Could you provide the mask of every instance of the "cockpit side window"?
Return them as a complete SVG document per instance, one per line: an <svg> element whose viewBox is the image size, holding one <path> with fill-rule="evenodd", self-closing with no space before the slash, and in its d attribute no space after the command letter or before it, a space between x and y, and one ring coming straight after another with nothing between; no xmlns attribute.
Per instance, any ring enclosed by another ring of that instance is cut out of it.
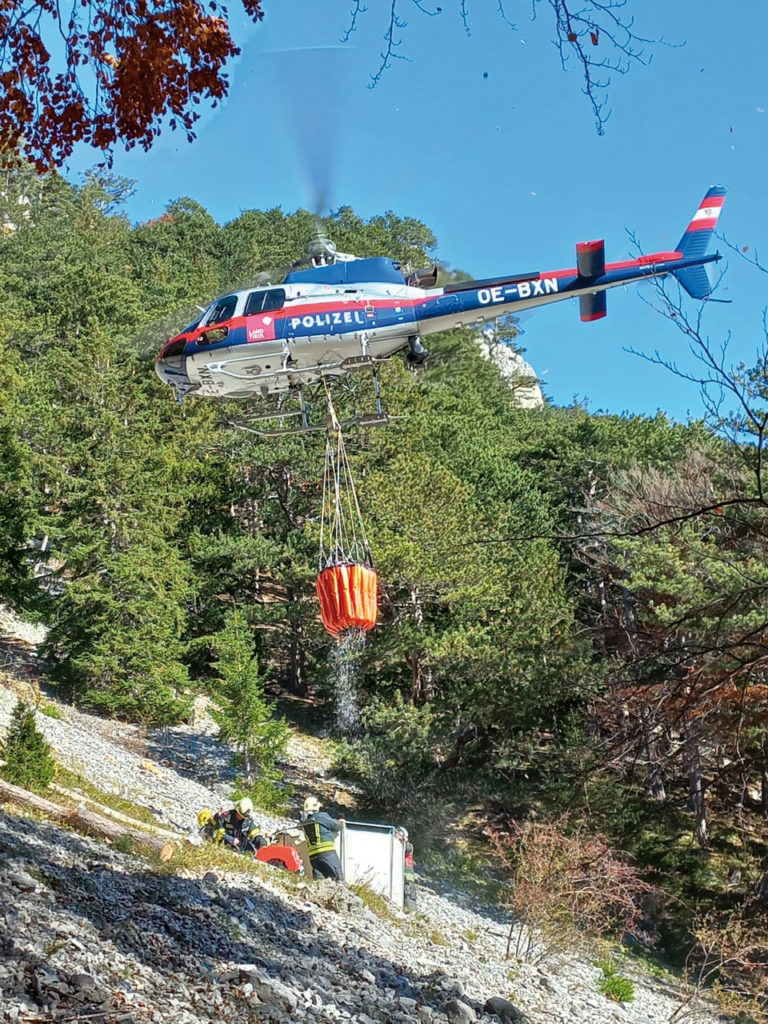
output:
<svg viewBox="0 0 768 1024"><path fill-rule="evenodd" d="M215 324L233 318L237 302L237 295L230 295L223 297L216 302L210 314L206 319L206 325Z"/></svg>
<svg viewBox="0 0 768 1024"><path fill-rule="evenodd" d="M259 313L281 309L285 302L285 291L282 287L272 289L264 289L252 292L248 295L244 311L245 315L251 315Z"/></svg>

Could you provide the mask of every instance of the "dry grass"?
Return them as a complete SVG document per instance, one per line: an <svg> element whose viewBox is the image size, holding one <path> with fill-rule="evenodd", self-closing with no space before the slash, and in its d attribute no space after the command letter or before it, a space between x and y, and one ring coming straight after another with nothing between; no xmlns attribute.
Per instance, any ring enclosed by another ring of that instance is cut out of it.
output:
<svg viewBox="0 0 768 1024"><path fill-rule="evenodd" d="M129 817L138 822L158 826L158 818L147 808L130 800L112 793L104 792L76 773L64 768L57 766L55 781L66 788L81 793L84 797L87 805L89 801L114 810ZM57 795L57 799L65 800L64 795Z"/></svg>

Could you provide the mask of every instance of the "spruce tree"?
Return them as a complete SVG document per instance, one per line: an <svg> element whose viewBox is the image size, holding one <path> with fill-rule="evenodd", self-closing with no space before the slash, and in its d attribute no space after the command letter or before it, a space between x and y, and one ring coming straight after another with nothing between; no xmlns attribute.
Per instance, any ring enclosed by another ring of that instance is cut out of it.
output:
<svg viewBox="0 0 768 1024"><path fill-rule="evenodd" d="M14 709L8 733L2 746L2 757L5 762L1 769L3 777L13 784L28 789L45 789L55 776L56 766L50 747L38 729L35 722L35 708L29 703L19 700Z"/></svg>
<svg viewBox="0 0 768 1024"><path fill-rule="evenodd" d="M220 659L213 664L220 677L214 684L214 698L219 708L213 715L220 727L220 739L233 746L242 760L247 785L260 797L267 796L277 776L275 766L277 758L284 752L287 741L287 730L284 722L275 716L275 705L266 699L264 686L269 674L260 670L258 659L254 653L251 634L242 611L235 609L228 613L224 627L215 640Z"/></svg>

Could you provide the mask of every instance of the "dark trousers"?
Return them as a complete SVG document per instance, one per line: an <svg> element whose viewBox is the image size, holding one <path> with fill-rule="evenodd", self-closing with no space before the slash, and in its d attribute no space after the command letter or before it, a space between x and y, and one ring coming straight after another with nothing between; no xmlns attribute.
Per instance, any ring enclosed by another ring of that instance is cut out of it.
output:
<svg viewBox="0 0 768 1024"><path fill-rule="evenodd" d="M317 878L320 877L331 878L339 881L343 880L343 873L341 863L337 853L334 850L321 853L310 857L310 861L313 869L313 877Z"/></svg>

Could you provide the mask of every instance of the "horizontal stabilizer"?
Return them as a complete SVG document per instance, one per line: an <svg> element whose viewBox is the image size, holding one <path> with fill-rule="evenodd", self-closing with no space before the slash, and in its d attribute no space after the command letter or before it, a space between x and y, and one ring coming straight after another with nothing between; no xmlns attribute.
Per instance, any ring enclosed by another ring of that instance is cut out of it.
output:
<svg viewBox="0 0 768 1024"><path fill-rule="evenodd" d="M592 278L602 276L605 272L605 249L603 240L598 240L576 244L576 248L578 273L580 277Z"/></svg>
<svg viewBox="0 0 768 1024"><path fill-rule="evenodd" d="M674 276L687 293L693 298L701 301L710 295L712 290L706 269L703 265L695 265L697 266L687 267L673 272Z"/></svg>
<svg viewBox="0 0 768 1024"><path fill-rule="evenodd" d="M607 310L607 297L605 291L584 294L579 297L580 307L580 319L584 322L588 322L600 319L606 316Z"/></svg>

